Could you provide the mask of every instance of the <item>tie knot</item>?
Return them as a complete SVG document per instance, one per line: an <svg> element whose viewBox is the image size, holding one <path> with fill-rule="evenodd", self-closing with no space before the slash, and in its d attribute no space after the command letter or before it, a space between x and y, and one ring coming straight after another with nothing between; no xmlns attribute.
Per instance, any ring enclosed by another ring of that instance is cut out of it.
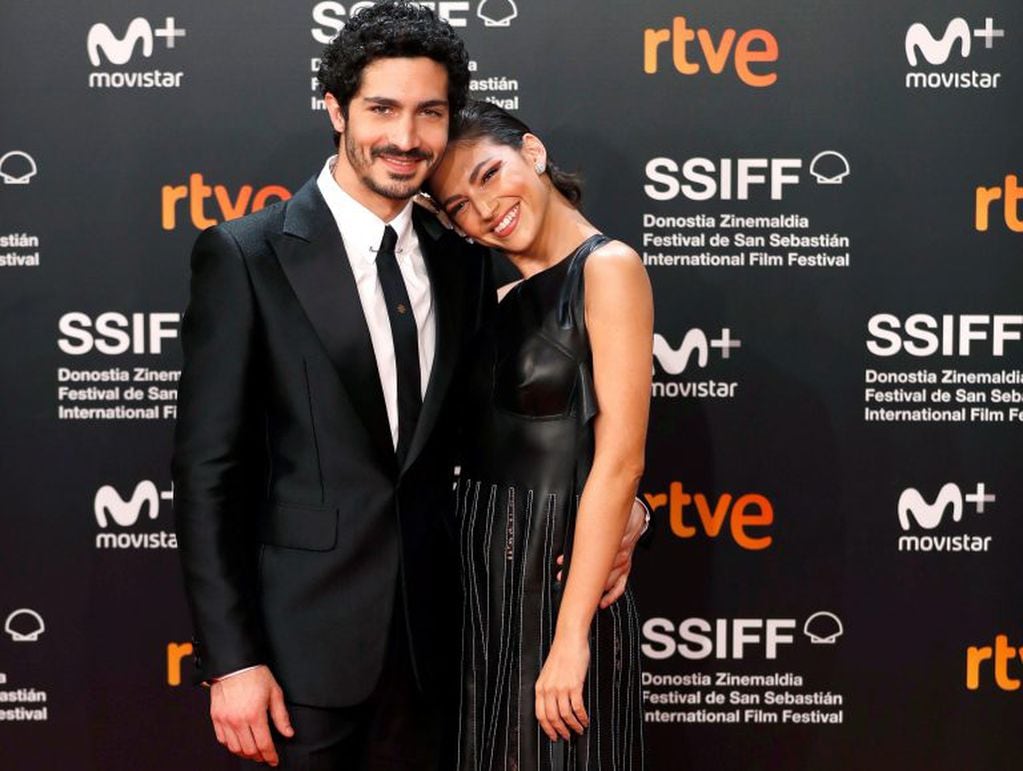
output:
<svg viewBox="0 0 1023 771"><path fill-rule="evenodd" d="M393 253L397 242L397 235L394 229L390 225L386 225L384 231L383 236L379 248L379 252Z"/></svg>

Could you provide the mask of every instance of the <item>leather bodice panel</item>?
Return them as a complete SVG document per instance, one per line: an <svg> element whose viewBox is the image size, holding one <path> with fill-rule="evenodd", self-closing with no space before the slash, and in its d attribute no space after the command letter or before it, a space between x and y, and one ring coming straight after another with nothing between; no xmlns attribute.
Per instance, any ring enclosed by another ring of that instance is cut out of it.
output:
<svg viewBox="0 0 1023 771"><path fill-rule="evenodd" d="M588 450L589 420L597 412L591 373L591 354L584 322L582 272L586 257L608 239L598 235L586 240L569 257L517 284L494 309L493 323L487 325L475 344L466 409L467 434L471 439L467 467L490 478L501 478L545 486L571 487L578 478L575 465Z"/></svg>

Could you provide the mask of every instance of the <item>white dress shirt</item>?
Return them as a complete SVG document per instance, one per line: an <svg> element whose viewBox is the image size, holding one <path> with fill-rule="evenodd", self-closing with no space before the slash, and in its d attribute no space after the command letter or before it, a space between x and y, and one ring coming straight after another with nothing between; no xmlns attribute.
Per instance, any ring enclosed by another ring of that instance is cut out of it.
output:
<svg viewBox="0 0 1023 771"><path fill-rule="evenodd" d="M398 440L397 376L393 338L383 290L376 269L376 255L386 226L390 225L397 233L396 258L409 298L417 327L422 396L425 397L433 362L436 342L436 324L432 292L427 269L412 221L412 200L389 222L383 221L339 186L332 173L336 156L332 156L325 164L317 180L317 184L338 226L352 271L374 350L394 447Z"/></svg>

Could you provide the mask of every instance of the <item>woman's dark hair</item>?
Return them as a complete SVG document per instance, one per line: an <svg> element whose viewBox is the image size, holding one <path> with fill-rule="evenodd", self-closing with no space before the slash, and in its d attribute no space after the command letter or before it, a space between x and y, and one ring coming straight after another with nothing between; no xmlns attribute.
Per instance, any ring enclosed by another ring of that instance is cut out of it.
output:
<svg viewBox="0 0 1023 771"><path fill-rule="evenodd" d="M469 81L469 58L463 42L447 22L440 19L432 11L404 0L383 0L354 14L339 33L324 49L317 75L321 95L332 94L340 103L343 115L347 118L350 101L359 88L363 69L379 58L427 57L444 66L448 76L449 115L456 115L466 103ZM340 136L334 133L335 144Z"/></svg>
<svg viewBox="0 0 1023 771"><path fill-rule="evenodd" d="M469 100L464 107L455 117L449 136L449 146L457 142L470 142L482 139L488 139L498 144L520 149L523 144L523 134L533 133L525 123L498 106L488 102L477 100ZM580 175L564 171L557 166L548 153L545 173L549 176L555 188L574 206L578 208L581 202L583 190Z"/></svg>

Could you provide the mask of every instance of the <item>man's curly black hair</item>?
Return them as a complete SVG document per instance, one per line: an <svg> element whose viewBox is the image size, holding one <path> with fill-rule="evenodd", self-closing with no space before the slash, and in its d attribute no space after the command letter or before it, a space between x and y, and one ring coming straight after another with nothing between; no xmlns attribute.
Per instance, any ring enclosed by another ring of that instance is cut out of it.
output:
<svg viewBox="0 0 1023 771"><path fill-rule="evenodd" d="M447 69L449 114L455 116L466 103L469 81L469 58L463 43L448 23L438 18L432 11L404 0L383 0L374 6L363 9L350 18L338 35L325 47L317 74L321 95L332 94L338 101L347 119L349 102L359 88L363 69L376 59L402 57L427 57L443 65Z"/></svg>

